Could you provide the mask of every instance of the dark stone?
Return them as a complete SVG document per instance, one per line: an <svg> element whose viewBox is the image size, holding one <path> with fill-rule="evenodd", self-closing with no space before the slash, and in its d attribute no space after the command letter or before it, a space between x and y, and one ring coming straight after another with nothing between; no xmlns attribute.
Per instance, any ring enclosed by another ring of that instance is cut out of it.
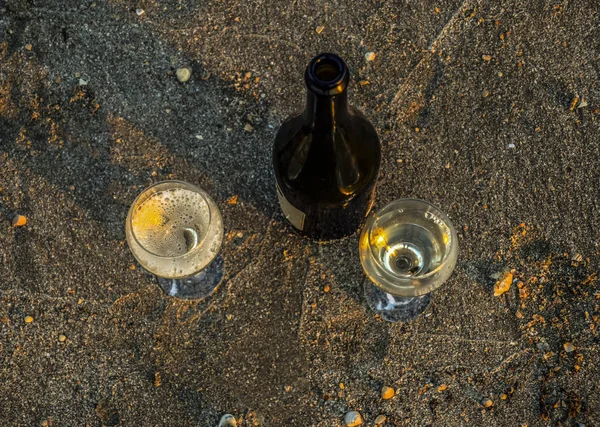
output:
<svg viewBox="0 0 600 427"><path fill-rule="evenodd" d="M97 415L100 419L103 425L110 426L115 426L119 424L119 414L116 408L112 405L110 401L103 399L97 405L95 409Z"/></svg>

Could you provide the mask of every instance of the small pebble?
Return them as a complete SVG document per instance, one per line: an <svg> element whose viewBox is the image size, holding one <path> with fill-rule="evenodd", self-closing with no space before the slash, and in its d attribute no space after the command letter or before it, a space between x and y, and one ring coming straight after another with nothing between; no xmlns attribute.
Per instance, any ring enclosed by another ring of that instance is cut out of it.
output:
<svg viewBox="0 0 600 427"><path fill-rule="evenodd" d="M575 350L575 346L571 343L570 342L566 342L563 346L566 352L569 353L574 351Z"/></svg>
<svg viewBox="0 0 600 427"><path fill-rule="evenodd" d="M323 26L317 26L315 30L317 34L321 34L323 31L325 27Z"/></svg>
<svg viewBox="0 0 600 427"><path fill-rule="evenodd" d="M32 323L34 320L35 319L31 316L26 316L24 320L26 324L27 323Z"/></svg>
<svg viewBox="0 0 600 427"><path fill-rule="evenodd" d="M373 61L375 58L376 54L373 52L367 52L365 55L365 59L368 61Z"/></svg>
<svg viewBox="0 0 600 427"><path fill-rule="evenodd" d="M61 334L60 336L59 334L59 340L60 342L64 342L66 340L66 336Z"/></svg>
<svg viewBox="0 0 600 427"><path fill-rule="evenodd" d="M383 425L383 423L385 423L387 419L385 415L378 415L374 422L374 426L378 427L379 426Z"/></svg>
<svg viewBox="0 0 600 427"><path fill-rule="evenodd" d="M492 406L493 406L493 404L492 400L488 398L484 398L481 402L482 406L486 407L484 408L488 408Z"/></svg>
<svg viewBox="0 0 600 427"><path fill-rule="evenodd" d="M510 149L514 149L516 147L514 143L509 143L507 147Z"/></svg>
<svg viewBox="0 0 600 427"><path fill-rule="evenodd" d="M27 221L27 218L24 215L15 215L12 220L12 225L15 227L20 227L26 225Z"/></svg>
<svg viewBox="0 0 600 427"><path fill-rule="evenodd" d="M195 135L195 137L199 140L204 140L204 137L201 135Z"/></svg>
<svg viewBox="0 0 600 427"><path fill-rule="evenodd" d="M491 56L489 55L482 55L482 59L487 62L490 62L491 60Z"/></svg>
<svg viewBox="0 0 600 427"><path fill-rule="evenodd" d="M136 10L136 14L139 16L143 15L145 12L145 10L140 8L137 8Z"/></svg>
<svg viewBox="0 0 600 427"><path fill-rule="evenodd" d="M250 133L254 131L254 129L252 125L248 124L247 123L244 127L244 130Z"/></svg>
<svg viewBox="0 0 600 427"><path fill-rule="evenodd" d="M545 341L541 341L536 344L536 346L537 348L544 352L546 352L550 350L550 346Z"/></svg>
<svg viewBox="0 0 600 427"><path fill-rule="evenodd" d="M330 287L329 285L325 285L323 290L324 290L325 293L328 293L330 291Z"/></svg>
<svg viewBox="0 0 600 427"><path fill-rule="evenodd" d="M442 392L446 390L447 389L447 385L446 384L442 384L437 388L438 392Z"/></svg>
<svg viewBox="0 0 600 427"><path fill-rule="evenodd" d="M177 79L182 83L186 82L190 79L191 75L191 72L187 67L177 68L176 73Z"/></svg>
<svg viewBox="0 0 600 427"><path fill-rule="evenodd" d="M575 96L572 101L569 109L571 110L569 111L573 111L579 102L579 99L581 99L577 96Z"/></svg>
<svg viewBox="0 0 600 427"><path fill-rule="evenodd" d="M346 414L344 419L347 427L354 427L362 425L363 421L361 416L360 413L359 413L355 411L351 411Z"/></svg>
<svg viewBox="0 0 600 427"><path fill-rule="evenodd" d="M501 400L506 400L508 396L505 394L501 394L500 397Z"/></svg>
<svg viewBox="0 0 600 427"><path fill-rule="evenodd" d="M84 86L88 84L88 81L84 80L85 79L80 78L78 82L78 83L80 86Z"/></svg>
<svg viewBox="0 0 600 427"><path fill-rule="evenodd" d="M386 386L384 386L381 391L381 398L385 400L387 400L391 398L395 395L395 391L392 387Z"/></svg>
<svg viewBox="0 0 600 427"><path fill-rule="evenodd" d="M503 294L509 290L512 284L513 280L513 276L512 272L506 272L495 285L494 288L494 296L499 296Z"/></svg>
<svg viewBox="0 0 600 427"><path fill-rule="evenodd" d="M237 422L234 416L230 414L224 414L220 420L218 427L237 427Z"/></svg>
<svg viewBox="0 0 600 427"><path fill-rule="evenodd" d="M27 51L31 51L32 50L32 46L31 44L27 44L26 43L25 48Z"/></svg>

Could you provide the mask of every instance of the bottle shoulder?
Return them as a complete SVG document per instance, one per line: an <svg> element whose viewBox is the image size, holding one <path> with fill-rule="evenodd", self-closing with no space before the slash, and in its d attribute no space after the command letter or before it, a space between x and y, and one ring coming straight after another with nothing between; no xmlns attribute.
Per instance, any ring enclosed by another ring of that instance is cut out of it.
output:
<svg viewBox="0 0 600 427"><path fill-rule="evenodd" d="M284 192L288 191L302 198L337 201L350 200L358 194L371 188L376 181L380 164L381 150L378 136L370 122L357 110L351 110L349 117L329 129L317 129L306 124L302 116L295 116L285 121L277 132L273 149L273 161L276 177Z"/></svg>
<svg viewBox="0 0 600 427"><path fill-rule="evenodd" d="M309 133L304 124L304 121L301 113L289 117L283 121L278 130L275 137L275 146L279 144L290 142L294 139L293 138L299 134L307 134Z"/></svg>
<svg viewBox="0 0 600 427"><path fill-rule="evenodd" d="M315 128L306 122L302 113L293 115L286 119L281 125L276 134L274 149L282 145L297 143L306 138L319 139L325 144L332 144L337 142L341 139L351 141L360 139L363 145L375 145L379 146L380 142L377 132L372 124L361 111L353 107L349 107L348 111L349 113L344 119L335 123L335 128L323 129Z"/></svg>

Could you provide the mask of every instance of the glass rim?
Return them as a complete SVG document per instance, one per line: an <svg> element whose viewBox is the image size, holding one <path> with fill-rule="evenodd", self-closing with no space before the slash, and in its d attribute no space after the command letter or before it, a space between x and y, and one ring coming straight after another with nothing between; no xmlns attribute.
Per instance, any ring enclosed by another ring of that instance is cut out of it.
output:
<svg viewBox="0 0 600 427"><path fill-rule="evenodd" d="M415 202L432 209L440 218L450 231L453 241L457 242L457 233L449 217L443 211L433 204L425 200L414 198L400 198L392 201L386 204L381 208L373 213L367 224L367 233L369 254L379 269L395 279L403 281L407 280L421 282L429 279L437 274L444 269L451 258L456 249L448 251L439 265L434 269L425 274L416 276L406 275L402 275L391 272L383 266L374 252L374 249L370 242L372 236L373 226L376 222L381 212L395 204L410 202ZM451 248L456 248L457 243L454 243Z"/></svg>
<svg viewBox="0 0 600 427"><path fill-rule="evenodd" d="M147 187L135 198L130 207L127 218L127 222L133 238L135 242L142 250L151 255L163 259L167 259L174 260L189 256L203 246L200 244L203 243L207 235L212 219L212 214L210 204L208 200L210 197L205 191L198 187L185 181L177 180L164 180L155 183ZM142 197L147 194L147 192L160 185L164 185L167 184L179 184L189 188L194 192L200 195L208 208L208 215L207 228L196 246L191 250L183 254L175 256L166 256L157 254L147 249L138 239L134 230L133 223L133 215L134 209Z"/></svg>

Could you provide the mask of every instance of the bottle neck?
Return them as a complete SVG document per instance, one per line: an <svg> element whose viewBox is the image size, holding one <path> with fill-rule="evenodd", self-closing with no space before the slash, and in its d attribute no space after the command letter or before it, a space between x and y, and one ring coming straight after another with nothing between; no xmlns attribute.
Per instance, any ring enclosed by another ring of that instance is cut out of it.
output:
<svg viewBox="0 0 600 427"><path fill-rule="evenodd" d="M304 115L305 123L313 129L328 131L334 130L341 121L348 115L347 88L349 81L349 71L343 60L337 54L323 53L315 57L308 66L305 73L305 81L307 89L307 103Z"/></svg>
<svg viewBox="0 0 600 427"><path fill-rule="evenodd" d="M315 93L308 89L307 92L307 99L306 108L304 114L304 119L306 124L315 129L335 129L339 123L348 115L348 110L347 93L344 91L336 95L320 95Z"/></svg>

